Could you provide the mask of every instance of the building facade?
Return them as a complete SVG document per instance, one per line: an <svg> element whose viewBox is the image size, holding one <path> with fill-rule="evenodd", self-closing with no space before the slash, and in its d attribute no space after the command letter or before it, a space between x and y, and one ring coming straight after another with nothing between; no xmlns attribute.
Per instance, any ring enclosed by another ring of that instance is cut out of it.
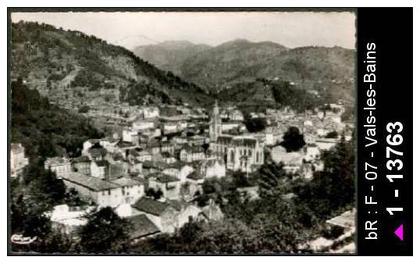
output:
<svg viewBox="0 0 420 271"><path fill-rule="evenodd" d="M227 169L235 171L247 172L251 172L255 171L258 167L264 164L264 150L262 145L255 138L243 136L234 136L222 135L217 138L217 141L210 144L210 147L213 153L215 153L217 157L222 158L225 162Z"/></svg>
<svg viewBox="0 0 420 271"><path fill-rule="evenodd" d="M21 143L15 144L17 143L12 143L11 146L10 160L11 174L12 177L15 177L22 172L23 168L29 164L28 158L25 157L25 150Z"/></svg>

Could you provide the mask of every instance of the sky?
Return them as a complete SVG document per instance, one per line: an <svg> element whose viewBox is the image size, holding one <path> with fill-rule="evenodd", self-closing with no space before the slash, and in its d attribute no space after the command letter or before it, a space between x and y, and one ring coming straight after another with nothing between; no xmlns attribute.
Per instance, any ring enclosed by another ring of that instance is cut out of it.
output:
<svg viewBox="0 0 420 271"><path fill-rule="evenodd" d="M195 43L202 43L214 46L235 39L246 39L254 42L265 41L272 41L291 48L305 46L324 46L328 47L337 46L354 49L356 41L356 15L351 12L18 12L11 15L12 22L17 22L21 20L41 22L71 30L77 30L90 35L94 35L111 43L132 49L136 46L156 43L171 40L185 40Z"/></svg>

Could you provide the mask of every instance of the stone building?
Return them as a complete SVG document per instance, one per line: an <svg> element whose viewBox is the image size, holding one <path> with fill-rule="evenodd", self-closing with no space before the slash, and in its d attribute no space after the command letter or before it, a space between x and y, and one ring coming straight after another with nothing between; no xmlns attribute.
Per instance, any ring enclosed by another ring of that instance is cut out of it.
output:
<svg viewBox="0 0 420 271"><path fill-rule="evenodd" d="M254 138L247 136L236 136L222 135L217 138L217 141L210 144L210 147L213 153L215 153L217 157L224 159L227 169L235 171L247 172L251 172L255 171L258 167L264 164L264 153L263 146Z"/></svg>
<svg viewBox="0 0 420 271"><path fill-rule="evenodd" d="M221 119L218 105L216 100L211 117L211 120L209 126L209 132L210 140L211 142L215 142L217 139L222 133L222 123Z"/></svg>

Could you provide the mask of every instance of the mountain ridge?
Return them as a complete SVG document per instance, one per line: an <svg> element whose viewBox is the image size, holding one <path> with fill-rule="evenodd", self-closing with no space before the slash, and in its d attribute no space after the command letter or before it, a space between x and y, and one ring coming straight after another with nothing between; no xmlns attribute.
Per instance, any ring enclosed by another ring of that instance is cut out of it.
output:
<svg viewBox="0 0 420 271"><path fill-rule="evenodd" d="M350 102L354 101L355 50L338 47L308 46L293 48L288 48L280 44L269 41L254 42L244 39L235 39L201 51L187 58L180 58L176 64L165 62L165 58L160 59L160 65L165 69L172 71L184 79L194 83L205 89L210 93L216 94L225 89L246 82L253 82L259 78L276 79L292 82L309 91L316 91L329 101L336 101L340 98ZM153 51L151 47L148 58L153 64L153 59L159 57L159 50ZM136 55L142 56L138 51ZM171 54L177 54L173 50Z"/></svg>
<svg viewBox="0 0 420 271"><path fill-rule="evenodd" d="M182 103L201 104L206 102L208 98L203 89L178 77L171 72L160 70L150 63L139 58L132 52L120 46L115 46L94 36L85 34L79 31L64 30L50 25L30 22L12 23L11 66L11 73L14 78L20 77L26 80L31 88L35 88L43 95L49 97L53 100L62 99L69 99L81 103L88 99L99 99L106 97L112 101L133 103L126 98L135 96L137 104L164 103ZM149 95L147 100L143 99L144 91ZM135 95L138 89L144 90L141 94ZM125 94L130 93L133 95L121 95L121 89Z"/></svg>

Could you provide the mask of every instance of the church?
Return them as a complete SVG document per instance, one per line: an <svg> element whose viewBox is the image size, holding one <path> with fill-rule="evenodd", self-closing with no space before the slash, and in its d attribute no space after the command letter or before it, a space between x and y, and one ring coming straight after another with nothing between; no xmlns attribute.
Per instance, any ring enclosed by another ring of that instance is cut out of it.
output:
<svg viewBox="0 0 420 271"><path fill-rule="evenodd" d="M251 136L235 136L222 134L222 123L217 102L216 100L211 116L211 120L209 125L210 149L215 156L224 159L227 169L234 171L239 171L247 173L253 172L264 163L264 152L262 144L256 139Z"/></svg>

